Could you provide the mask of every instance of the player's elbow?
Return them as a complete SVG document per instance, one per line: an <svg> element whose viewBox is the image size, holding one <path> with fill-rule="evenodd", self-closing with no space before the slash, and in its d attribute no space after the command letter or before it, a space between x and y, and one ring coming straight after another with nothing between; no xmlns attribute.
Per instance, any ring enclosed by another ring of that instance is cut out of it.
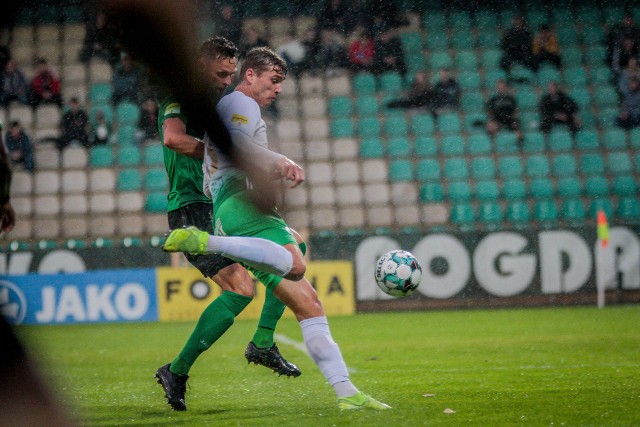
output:
<svg viewBox="0 0 640 427"><path fill-rule="evenodd" d="M303 279L306 271L306 263L302 257L294 257L294 259L292 267L288 274L284 277L289 280L296 281Z"/></svg>

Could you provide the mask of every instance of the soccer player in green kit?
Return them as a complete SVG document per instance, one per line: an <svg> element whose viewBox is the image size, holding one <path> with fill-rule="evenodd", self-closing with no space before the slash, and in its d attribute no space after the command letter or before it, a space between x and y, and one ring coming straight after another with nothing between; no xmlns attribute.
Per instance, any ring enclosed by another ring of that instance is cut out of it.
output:
<svg viewBox="0 0 640 427"><path fill-rule="evenodd" d="M306 268L303 255L306 248L299 234L289 228L275 208L268 212L260 211L252 202L252 185L240 169L215 146L209 138L205 137L205 173L208 177L209 190L214 202L214 235L193 227L172 230L163 246L164 251L204 254L219 253L241 262L261 278L268 273L279 277L262 280L265 285L294 312L299 323L308 353L333 389L338 400L338 407L343 410L371 409L384 410L391 407L359 391L351 381L339 348L332 338L327 319L316 292L304 275ZM244 59L240 74L241 81L233 92L223 97L217 104L217 112L229 131L236 149L245 161L269 174L272 179L286 179L293 188L305 180L304 170L285 156L269 150L265 123L261 116L260 108L268 107L282 90L282 83L286 77L287 67L283 59L268 48L258 47L249 51ZM214 158L217 167L213 169Z"/></svg>
<svg viewBox="0 0 640 427"><path fill-rule="evenodd" d="M187 255L187 259L207 277L211 278L223 289L223 293L207 307L201 316L195 329L180 354L172 362L157 369L156 378L163 388L169 403L174 410L187 410L184 398L187 375L196 358L220 337L231 325L235 317L251 300L254 294L254 283L244 267L230 259L218 254ZM174 229L193 225L211 231L212 201L203 191L203 165L204 146L202 139L203 133L190 127L189 115L173 97L167 97L161 105L158 122L160 135L163 142L164 160L170 183L168 210L169 227ZM281 356L273 340L274 329L284 310L285 306L268 288L257 331L245 351L245 356L249 362L259 363L282 375L298 377L301 371ZM199 56L199 65L211 83L212 108L232 81L237 69L237 49L232 43L221 37L212 37L201 45ZM266 274L261 280L272 280Z"/></svg>

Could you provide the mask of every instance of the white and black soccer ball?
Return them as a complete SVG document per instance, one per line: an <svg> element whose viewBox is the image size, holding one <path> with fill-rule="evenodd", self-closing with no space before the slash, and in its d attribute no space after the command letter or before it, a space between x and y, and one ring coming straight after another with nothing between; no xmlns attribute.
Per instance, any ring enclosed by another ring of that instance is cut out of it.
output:
<svg viewBox="0 0 640 427"><path fill-rule="evenodd" d="M422 269L414 255L407 251L401 250L393 250L381 256L377 262L374 276L377 284L381 290L387 294L395 297L408 296L417 288L420 282L422 273Z"/></svg>

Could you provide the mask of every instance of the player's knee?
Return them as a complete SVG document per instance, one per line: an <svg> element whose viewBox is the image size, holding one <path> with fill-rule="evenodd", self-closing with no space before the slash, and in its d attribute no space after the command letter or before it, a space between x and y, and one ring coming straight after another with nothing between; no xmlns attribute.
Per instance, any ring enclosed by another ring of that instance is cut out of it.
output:
<svg viewBox="0 0 640 427"><path fill-rule="evenodd" d="M255 287L253 282L246 269L239 264L233 264L219 271L212 279L225 291L228 291L253 298L255 294Z"/></svg>

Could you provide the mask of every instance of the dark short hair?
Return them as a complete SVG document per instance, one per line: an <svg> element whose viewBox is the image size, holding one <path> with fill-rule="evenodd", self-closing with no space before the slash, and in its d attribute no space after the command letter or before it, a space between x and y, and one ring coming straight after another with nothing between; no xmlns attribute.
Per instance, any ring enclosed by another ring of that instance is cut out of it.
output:
<svg viewBox="0 0 640 427"><path fill-rule="evenodd" d="M215 59L222 58L234 58L238 56L238 50L234 43L221 36L212 36L201 45L199 52L200 57L207 57Z"/></svg>
<svg viewBox="0 0 640 427"><path fill-rule="evenodd" d="M279 72L286 76L288 70L287 65L285 60L268 47L255 47L247 53L241 68L240 75L244 76L247 70L251 69L255 70L258 75L265 71L272 69L279 69Z"/></svg>
<svg viewBox="0 0 640 427"><path fill-rule="evenodd" d="M20 127L20 123L19 122L14 120L14 121L11 122L10 125L11 128L18 127Z"/></svg>

